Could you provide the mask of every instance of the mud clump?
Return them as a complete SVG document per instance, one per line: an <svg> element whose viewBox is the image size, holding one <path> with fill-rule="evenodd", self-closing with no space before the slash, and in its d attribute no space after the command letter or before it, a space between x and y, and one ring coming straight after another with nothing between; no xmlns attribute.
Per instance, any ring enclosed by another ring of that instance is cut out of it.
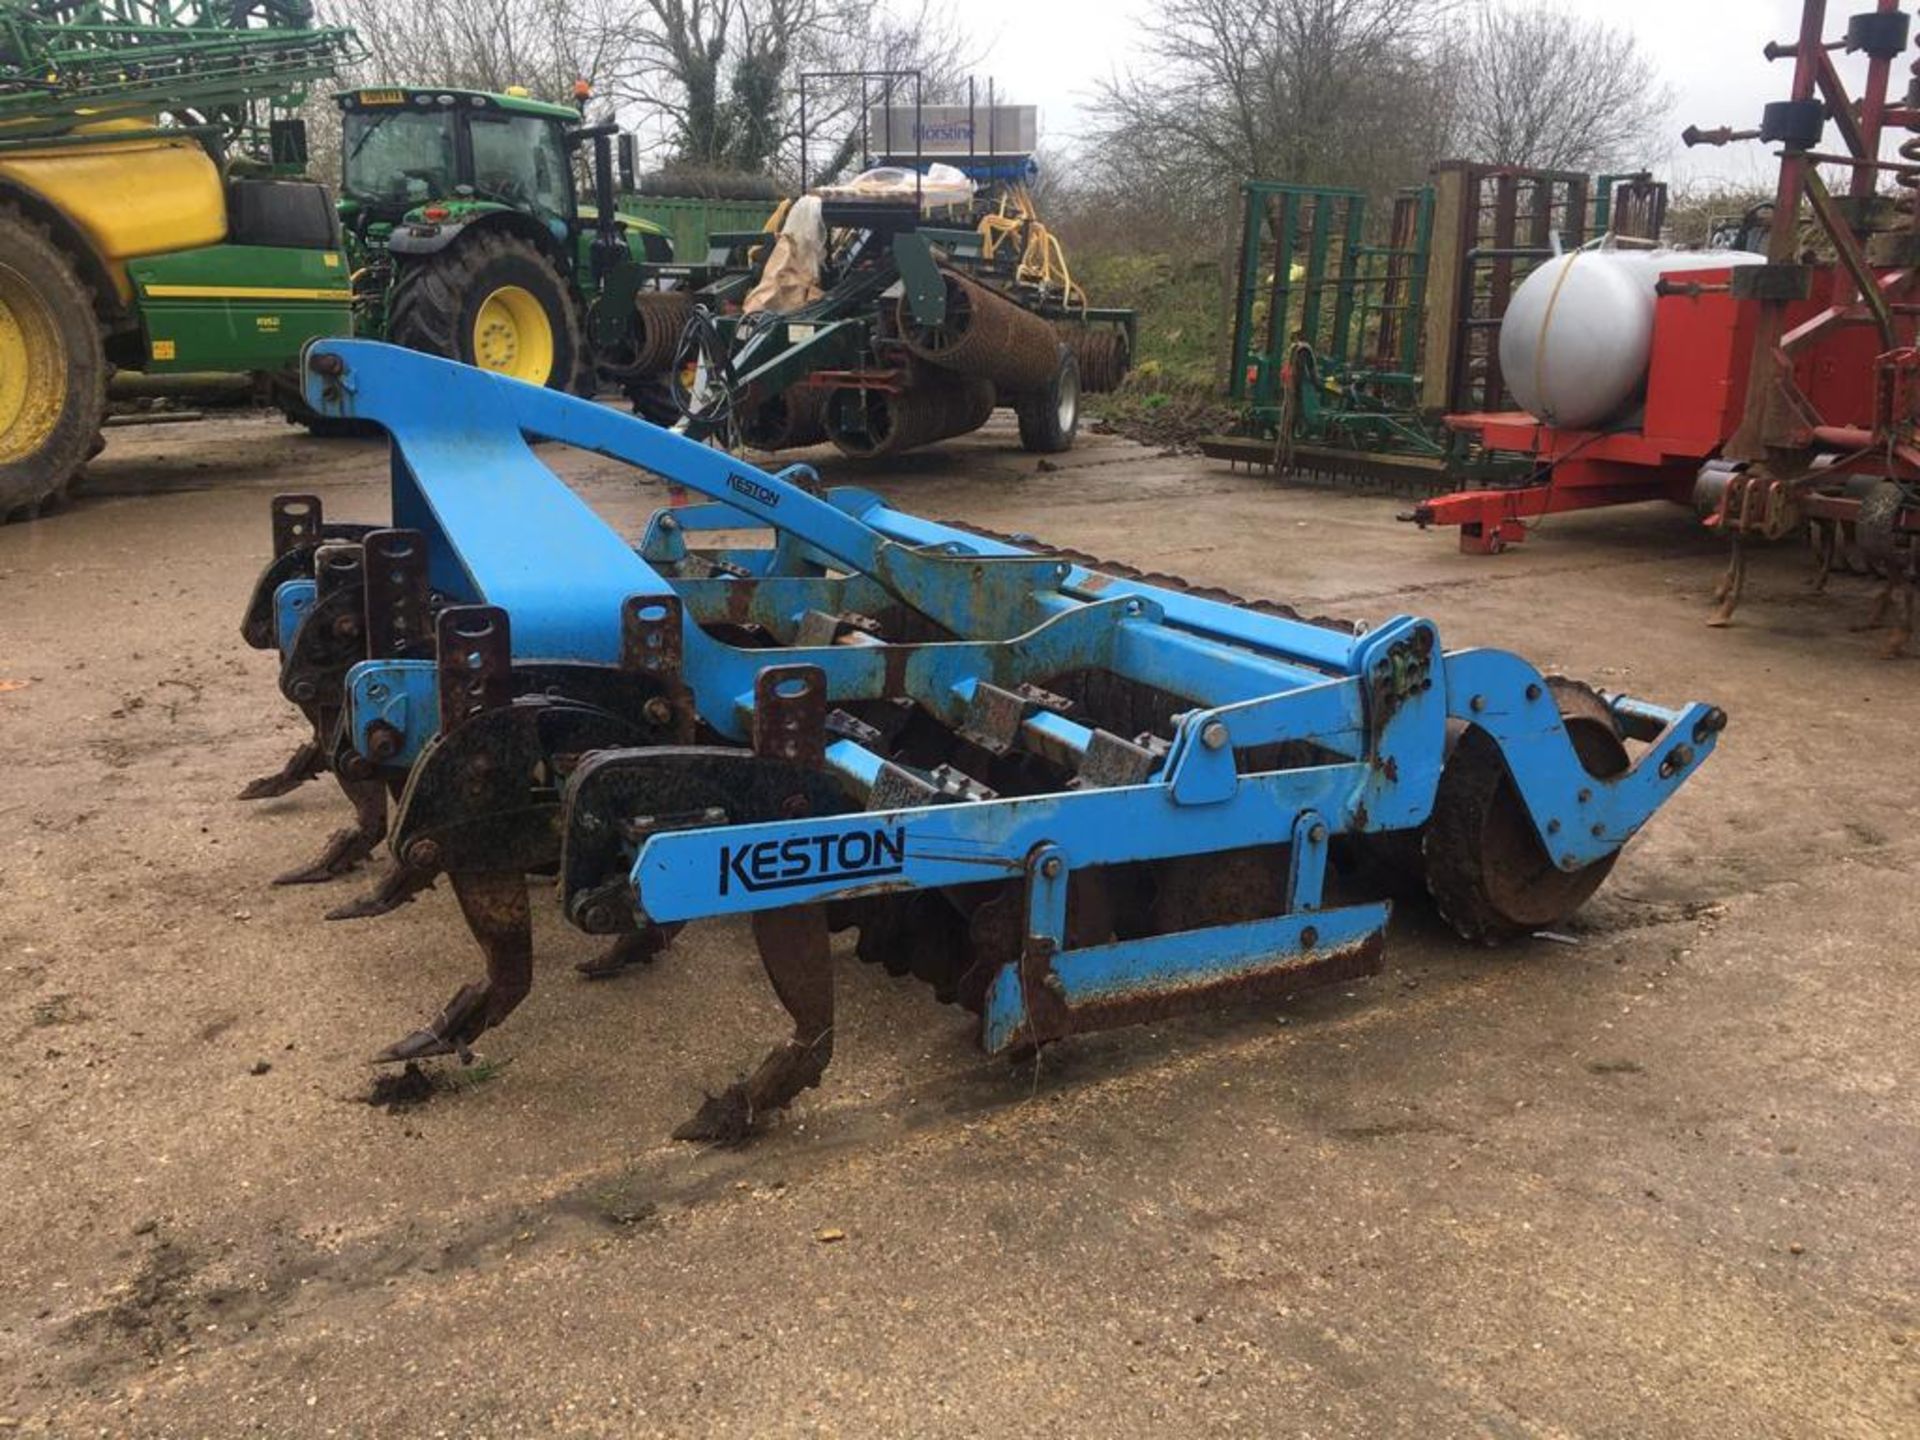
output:
<svg viewBox="0 0 1920 1440"><path fill-rule="evenodd" d="M387 1072L375 1077L364 1099L365 1103L393 1114L416 1108L431 1100L439 1088L432 1077L413 1062L408 1062L399 1073Z"/></svg>
<svg viewBox="0 0 1920 1440"><path fill-rule="evenodd" d="M1239 417L1237 411L1210 394L1159 390L1147 392L1124 390L1090 400L1088 408L1094 420L1090 427L1096 433L1113 433L1172 454L1197 453L1200 437L1231 431Z"/></svg>

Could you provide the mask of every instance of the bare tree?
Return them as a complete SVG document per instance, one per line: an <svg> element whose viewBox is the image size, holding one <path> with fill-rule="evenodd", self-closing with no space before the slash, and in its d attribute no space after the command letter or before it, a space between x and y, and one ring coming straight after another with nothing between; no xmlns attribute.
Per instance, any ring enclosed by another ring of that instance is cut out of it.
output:
<svg viewBox="0 0 1920 1440"><path fill-rule="evenodd" d="M612 70L630 46L630 12L615 0L330 0L328 18L354 27L368 55L352 76L353 80L500 90L517 84L544 98L563 99L570 94L573 80Z"/></svg>
<svg viewBox="0 0 1920 1440"><path fill-rule="evenodd" d="M1454 80L1454 130L1461 152L1477 160L1539 168L1588 171L1641 165L1657 144L1674 102L1672 91L1661 80L1658 67L1626 30L1557 10L1488 3L1477 9L1447 59Z"/></svg>
<svg viewBox="0 0 1920 1440"><path fill-rule="evenodd" d="M1152 59L1103 83L1095 97L1087 160L1103 188L1138 214L1163 213L1175 221L1205 222L1242 179L1260 177L1310 183L1359 183L1378 190L1417 179L1446 146L1444 79L1432 61L1443 23L1456 9L1455 0L1170 0L1142 28L1140 46Z"/></svg>
<svg viewBox="0 0 1920 1440"><path fill-rule="evenodd" d="M697 170L779 174L790 179L798 158L797 80L803 70L920 69L930 78L929 99L967 66L966 46L949 11L924 0L893 6L884 0L576 0L325 0L329 19L355 28L368 55L348 80L500 89L519 84L544 99L564 100L576 79L588 80L601 106L636 128L661 161ZM857 153L858 86L828 83L813 95L812 129L831 138L824 170L835 174Z"/></svg>
<svg viewBox="0 0 1920 1440"><path fill-rule="evenodd" d="M653 119L675 162L692 167L781 172L789 179L798 166L798 80L806 71L920 70L929 100L948 91L967 63L966 46L949 12L922 0L914 8L890 9L877 0L641 0L646 21L636 43L637 64L618 92L624 107ZM857 150L861 88L856 82L817 82L809 92L809 129L829 138L829 151L811 158L811 169L831 176L847 166Z"/></svg>

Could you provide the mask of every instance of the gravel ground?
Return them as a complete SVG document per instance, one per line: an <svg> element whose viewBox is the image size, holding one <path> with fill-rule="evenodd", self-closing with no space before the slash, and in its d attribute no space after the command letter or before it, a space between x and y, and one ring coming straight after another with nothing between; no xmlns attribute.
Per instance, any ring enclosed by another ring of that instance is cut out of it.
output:
<svg viewBox="0 0 1920 1440"><path fill-rule="evenodd" d="M1629 849L1566 943L1470 950L1412 907L1397 916L1382 976L1313 997L1082 1038L1014 1070L978 1055L963 1017L911 983L844 963L836 1062L771 1135L740 1151L673 1144L670 1129L783 1029L742 926L690 927L657 965L593 986L570 970L594 945L539 908L535 994L429 1104L370 1106L370 1052L427 1016L478 964L444 886L383 921L326 925L320 913L365 883L275 890L267 880L315 851L344 808L325 783L255 806L232 796L291 750L300 726L235 626L266 547L269 493L315 490L336 517L384 519L384 454L249 417L116 430L85 501L0 540L0 1430L73 1436L789 1435L1880 1436L1920 1434L1920 1047L1915 1044L1916 801L1911 763L1887 760L1920 721L1920 665L1878 660L1862 581L1813 598L1800 554L1764 554L1736 629L1701 624L1721 557L1681 510L1656 507L1556 518L1509 555L1476 560L1393 522L1394 500L1296 488L1098 435L1045 471L1013 447L1007 423L877 473L822 466L934 517L964 518L1337 615L1432 614L1451 644L1499 643L1562 671L1661 700L1711 699L1733 716L1720 753ZM610 521L635 529L661 492L571 451L553 462Z"/></svg>

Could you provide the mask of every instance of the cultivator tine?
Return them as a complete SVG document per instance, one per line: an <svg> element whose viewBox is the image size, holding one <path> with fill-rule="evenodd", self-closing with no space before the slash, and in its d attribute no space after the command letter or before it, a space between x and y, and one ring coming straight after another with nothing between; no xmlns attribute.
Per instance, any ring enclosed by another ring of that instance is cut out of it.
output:
<svg viewBox="0 0 1920 1440"><path fill-rule="evenodd" d="M806 905L752 914L752 930L761 962L778 997L795 1022L792 1038L775 1047L749 1076L708 1097L696 1114L673 1133L677 1139L734 1143L744 1139L769 1115L787 1106L800 1092L818 1084L832 1055L833 999L829 920L824 905ZM816 769L823 763L826 738L825 675L817 666L767 666L756 675L752 741L755 756L785 765ZM795 791L780 802L781 814L797 817L812 811L806 794Z"/></svg>
<svg viewBox="0 0 1920 1440"><path fill-rule="evenodd" d="M350 778L336 770L336 779L354 809L355 824L334 831L314 862L277 876L272 883L276 885L293 885L327 883L349 873L371 857L387 833L388 790L384 780L377 778Z"/></svg>
<svg viewBox="0 0 1920 1440"><path fill-rule="evenodd" d="M387 914L410 902L421 892L432 887L440 872L436 868L411 865L402 860L394 860L373 889L360 897L325 912L324 918L329 921L339 921L372 918Z"/></svg>
<svg viewBox="0 0 1920 1440"><path fill-rule="evenodd" d="M636 966L649 964L661 954L679 928L649 924L618 936L607 950L596 956L575 963L575 971L587 979L594 980L610 978Z"/></svg>
<svg viewBox="0 0 1920 1440"><path fill-rule="evenodd" d="M325 772L324 750L316 740L309 739L301 743L278 770L250 781L237 795L238 800L249 801L283 796Z"/></svg>
<svg viewBox="0 0 1920 1440"><path fill-rule="evenodd" d="M755 913L751 922L758 954L779 999L794 1021L793 1038L775 1047L748 1077L707 1098L695 1115L674 1131L674 1139L735 1144L750 1135L767 1116L785 1107L805 1089L818 1085L832 1056L834 1007L829 927L824 906L815 905Z"/></svg>
<svg viewBox="0 0 1920 1440"><path fill-rule="evenodd" d="M520 871L454 873L449 879L466 921L486 956L487 978L483 983L463 985L433 1021L375 1055L373 1063L395 1063L453 1053L468 1061L474 1039L506 1018L529 993L532 977L531 913L527 881Z"/></svg>
<svg viewBox="0 0 1920 1440"><path fill-rule="evenodd" d="M386 785L353 750L341 725L346 671L366 653L366 551L362 541L321 543L314 553L315 601L301 620L282 668L281 689L305 713L314 731L313 747L322 760L320 767L332 771L354 810L355 824L332 834L316 860L276 878L274 884L324 883L351 871L370 856L386 834ZM314 763L302 752L281 773L291 774L297 761L303 766ZM281 512L276 509L276 533L281 527Z"/></svg>
<svg viewBox="0 0 1920 1440"><path fill-rule="evenodd" d="M1731 537L1728 568L1716 585L1713 595L1715 608L1707 623L1712 628L1723 628L1730 626L1743 596L1747 572L1747 555L1742 535L1736 531Z"/></svg>
<svg viewBox="0 0 1920 1440"><path fill-rule="evenodd" d="M578 673L515 700L511 626L505 610L487 606L449 607L438 616L435 663L442 730L413 767L394 836L401 867L354 914L393 908L444 871L463 896L490 894L494 875L549 871L557 862L559 790L585 755L653 744L691 727L691 702L678 671L678 601L663 606L626 605L630 648L645 651L649 663L604 668L596 679ZM530 920L521 908L462 899L462 908L489 964L489 987L467 986L434 1025L388 1053L394 1059L418 1058L406 1044L430 1045L473 1023L484 1001L502 1019L525 991L517 977L508 985L498 978L508 958L531 953ZM575 967L588 978L604 978L653 959L678 928L638 923L629 900L608 901L590 929L616 937L607 952ZM562 692L570 685L599 697L595 703Z"/></svg>

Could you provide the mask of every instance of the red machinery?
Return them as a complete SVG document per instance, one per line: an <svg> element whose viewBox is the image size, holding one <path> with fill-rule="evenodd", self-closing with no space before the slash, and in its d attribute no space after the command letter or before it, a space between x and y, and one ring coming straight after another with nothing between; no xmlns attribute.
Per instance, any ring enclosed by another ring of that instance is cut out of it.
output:
<svg viewBox="0 0 1920 1440"><path fill-rule="evenodd" d="M1447 425L1477 438L1483 450L1534 462L1527 484L1435 496L1413 512L1417 523L1460 525L1462 550L1489 554L1523 538L1529 521L1550 513L1659 498L1699 505L1707 524L1731 536L1733 550L1714 623L1727 623L1741 595L1748 539L1777 539L1807 525L1825 571L1840 553L1859 553L1886 581L1875 620L1898 608L1891 649L1901 648L1912 632L1920 518L1920 353L1914 348L1920 264L1920 68L1901 102L1887 98L1893 62L1907 47L1911 16L1894 0L1850 19L1843 39L1825 40L1826 0L1805 0L1798 39L1766 46L1767 58L1794 61L1791 97L1768 105L1758 130L1687 131L1688 144L1758 140L1781 145L1779 178L1765 264L1675 273L1659 281L1644 410L1620 426L1562 430L1522 412L1449 415ZM1846 90L1829 52L1841 48L1868 55L1868 75L1858 102ZM1879 158L1888 128L1914 131L1891 162ZM1803 245L1803 212L1833 257L1823 260ZM1848 176L1844 191L1822 179L1821 166L1840 167ZM1839 133L1842 151L1820 149L1828 124ZM1883 173L1903 189L1899 201L1879 192Z"/></svg>

